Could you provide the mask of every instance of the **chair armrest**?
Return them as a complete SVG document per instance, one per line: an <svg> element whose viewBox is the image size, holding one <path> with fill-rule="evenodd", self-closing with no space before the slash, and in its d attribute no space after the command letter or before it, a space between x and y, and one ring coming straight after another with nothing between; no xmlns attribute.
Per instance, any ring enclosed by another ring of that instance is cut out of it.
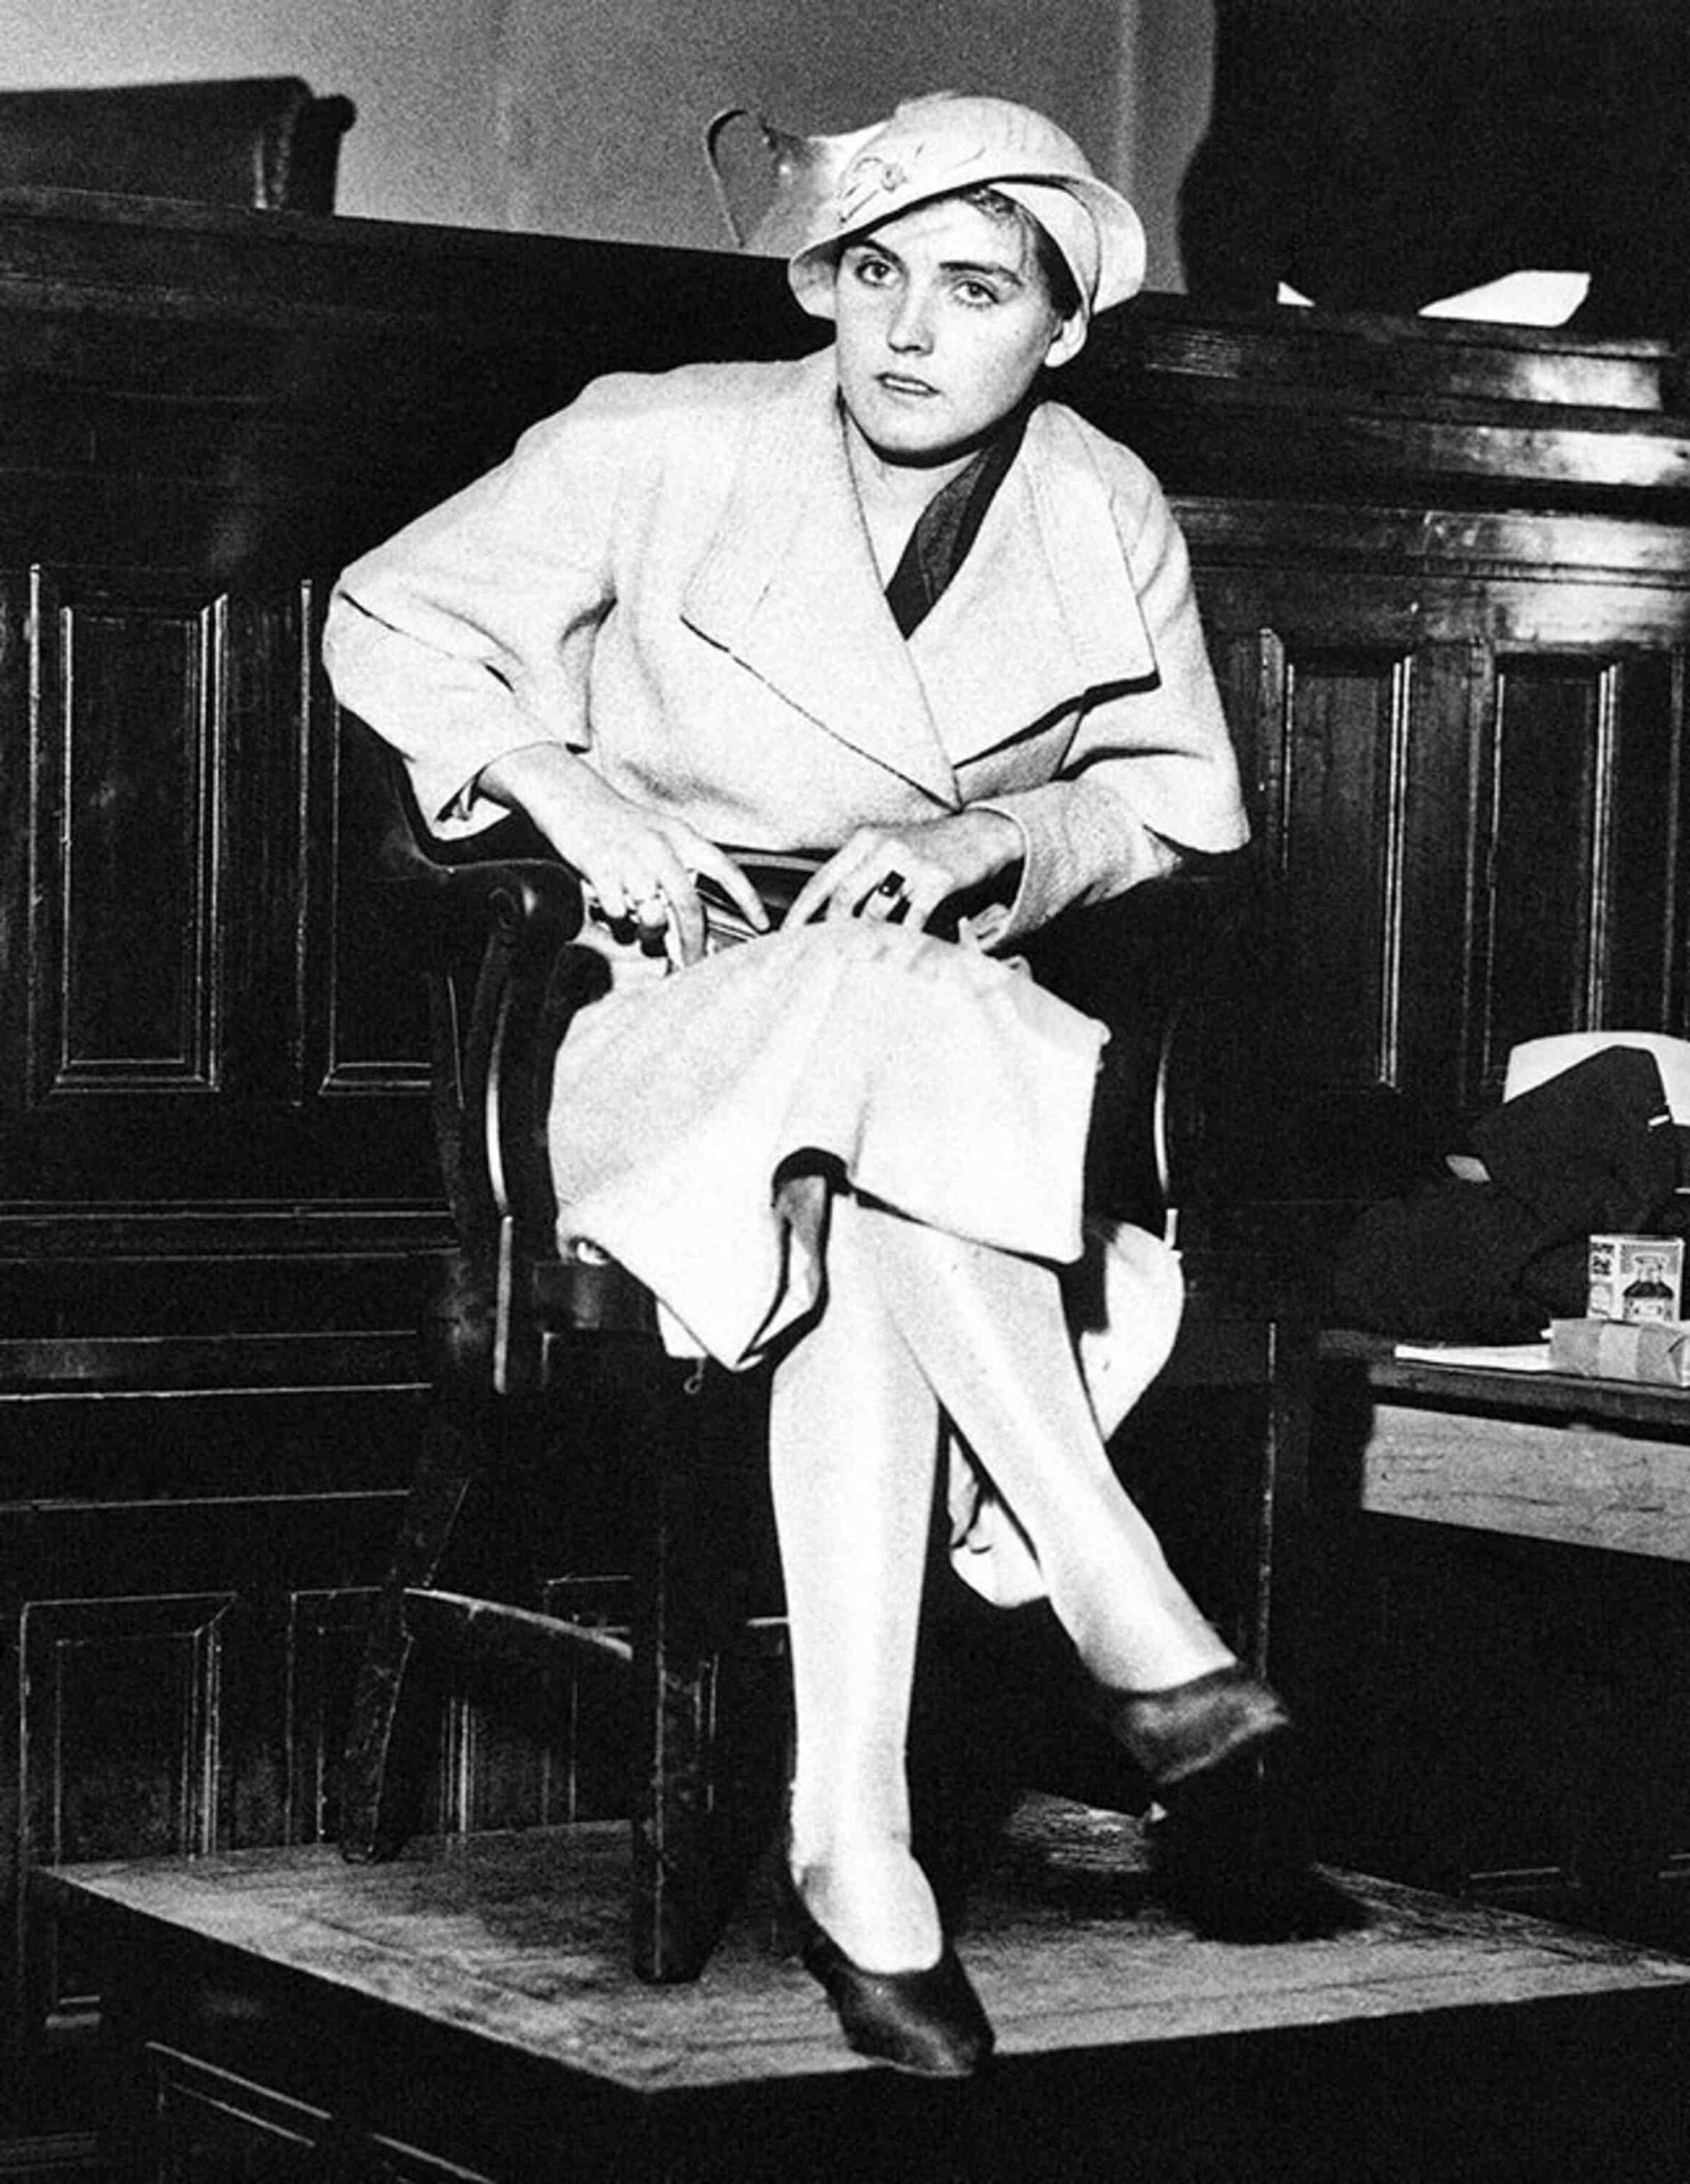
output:
<svg viewBox="0 0 1690 2184"><path fill-rule="evenodd" d="M390 883L405 905L411 963L428 978L432 1032L432 1093L438 1146L461 1241L477 1255L490 1250L500 1223L514 1221L530 1254L549 1257L555 1214L545 1132L557 1050L573 1013L609 988L609 967L599 953L575 944L585 915L580 878L561 861L480 859Z"/></svg>
<svg viewBox="0 0 1690 2184"><path fill-rule="evenodd" d="M584 905L580 876L561 861L531 857L483 858L455 866L419 858L412 870L386 875L372 884L372 904L395 957L406 969L449 972L492 941L519 952L524 961L573 941L584 922Z"/></svg>
<svg viewBox="0 0 1690 2184"><path fill-rule="evenodd" d="M582 882L526 818L510 814L466 842L435 841L418 811L402 760L354 715L343 714L343 766L354 869L364 872L360 902L393 971L424 977L430 1000L432 1117L442 1177L472 1283L485 1283L499 1252L501 1226L516 1217L535 1251L549 1251L552 1201L544 1134L555 1050L572 1010L603 989L608 969L598 954L573 945L585 917Z"/></svg>
<svg viewBox="0 0 1690 2184"><path fill-rule="evenodd" d="M347 775L347 806L360 833L353 854L367 875L365 904L399 968L453 973L494 938L529 950L563 944L578 933L585 913L579 877L555 853L537 828L522 815L510 813L467 841L441 842L432 837L416 803L402 760L356 716L346 713L343 760Z"/></svg>

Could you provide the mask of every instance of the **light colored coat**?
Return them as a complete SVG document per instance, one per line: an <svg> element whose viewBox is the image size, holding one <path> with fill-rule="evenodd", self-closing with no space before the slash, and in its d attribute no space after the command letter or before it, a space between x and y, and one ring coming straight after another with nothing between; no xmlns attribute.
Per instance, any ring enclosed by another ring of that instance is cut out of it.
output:
<svg viewBox="0 0 1690 2184"><path fill-rule="evenodd" d="M348 570L332 604L326 649L338 694L409 760L421 807L443 836L471 831L498 815L468 794L479 770L516 746L563 740L632 799L678 813L719 843L773 848L832 847L860 822L906 823L984 803L1019 823L1026 849L1020 892L995 940L1038 928L1068 904L1110 896L1170 861L1161 844L1223 851L1246 837L1237 778L1192 599L1185 552L1158 488L1141 461L1057 404L1041 404L958 576L906 644L888 611L848 467L830 351L794 363L693 366L661 376L609 377L526 435L507 462Z"/></svg>
<svg viewBox="0 0 1690 2184"><path fill-rule="evenodd" d="M892 621L851 481L830 352L797 363L714 366L604 380L524 437L507 462L348 570L331 605L326 651L337 694L406 757L421 808L443 837L467 834L499 815L473 794L479 771L515 748L553 738L582 753L614 788L729 846L831 848L862 823L907 824L982 804L1016 821L1024 850L1016 899L975 928L994 947L1168 867L1180 848L1225 851L1247 833L1233 755L1204 651L1183 545L1157 483L1140 460L1058 404L1040 404L959 573L906 643ZM817 1297L816 1235L790 1190L770 1193L786 1153L825 1148L861 1188L912 1215L1002 1248L1061 1262L1081 1251L1080 1164L1101 1029L1009 968L913 933L845 923L777 935L672 978L619 990L578 1018L559 1056L551 1134L563 1245L588 1238L638 1273L703 1346L732 1363L752 1356ZM1110 1262L1110 1329L1080 1346L1089 1385L1105 1433L1162 1366L1179 1318L1178 1269L1154 1239L1124 1237ZM998 1600L1029 1597L1040 1584L1018 1529L962 1462L951 1475L957 1568Z"/></svg>

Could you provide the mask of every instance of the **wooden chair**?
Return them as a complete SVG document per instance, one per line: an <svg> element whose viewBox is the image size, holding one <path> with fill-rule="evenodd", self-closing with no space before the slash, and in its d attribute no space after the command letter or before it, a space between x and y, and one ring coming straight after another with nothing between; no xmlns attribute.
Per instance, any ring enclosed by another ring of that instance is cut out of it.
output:
<svg viewBox="0 0 1690 2184"><path fill-rule="evenodd" d="M392 1568L373 1621L354 1697L343 1773L342 1849L353 1860L389 1856L404 1836L389 1778L402 1687L415 1646L544 1669L581 1647L614 1652L633 1680L631 1944L636 1973L651 1981L691 1979L706 1959L738 1877L728 1834L745 1849L749 1830L724 1825L715 1692L719 1659L744 1620L745 1583L722 1580L724 1480L742 1490L727 1528L762 1524L760 1379L672 1361L661 1351L650 1296L612 1262L558 1256L544 1132L553 1055L571 1013L603 989L603 959L572 944L583 915L577 880L513 820L457 860L423 842L398 765L358 733L383 809L378 884L394 956L427 976L433 1028L433 1104L441 1167L458 1237L429 1320L428 1344L437 1390ZM1248 896L1234 859L1077 916L1039 941L1039 969L1113 1022L1089 1159L1093 1201L1109 1212L1154 1223L1168 1213L1169 1158L1191 1138L1180 1115L1172 1031ZM499 1471L502 1422L523 1409L572 1407L570 1464L631 1464L636 1480L633 1602L627 1638L435 1584L465 1498ZM1191 1308L1175 1364L1185 1381L1260 1388L1270 1399L1263 1460L1246 1463L1240 1640L1264 1659L1275 1548L1307 1430L1304 1325L1285 1287L1264 1288L1233 1252L1192 1258ZM619 1443L614 1460L588 1443L609 1431Z"/></svg>
<svg viewBox="0 0 1690 2184"><path fill-rule="evenodd" d="M324 214L333 211L340 139L355 119L355 107L343 97L316 98L298 77L275 77L0 92L0 187L50 187Z"/></svg>

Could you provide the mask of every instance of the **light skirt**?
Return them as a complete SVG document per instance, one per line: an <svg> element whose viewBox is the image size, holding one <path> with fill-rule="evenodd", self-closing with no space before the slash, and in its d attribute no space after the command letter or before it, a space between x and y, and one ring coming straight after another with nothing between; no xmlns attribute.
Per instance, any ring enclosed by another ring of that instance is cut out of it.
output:
<svg viewBox="0 0 1690 2184"><path fill-rule="evenodd" d="M668 977L641 966L575 1018L558 1056L549 1128L563 1250L587 1245L625 1266L657 1297L675 1348L745 1367L815 1307L823 1293L826 1192L832 1177L901 1215L973 1240L1063 1267L1101 1254L1104 1320L1076 1333L1077 1356L1105 1439L1164 1363L1179 1323L1183 1290L1175 1255L1145 1232L1082 1222L1084 1149L1105 1028L1042 989L1021 967L897 927L838 920L733 946ZM971 1585L1006 1605L1043 1589L1020 1529L954 1446L950 1496L953 1562Z"/></svg>

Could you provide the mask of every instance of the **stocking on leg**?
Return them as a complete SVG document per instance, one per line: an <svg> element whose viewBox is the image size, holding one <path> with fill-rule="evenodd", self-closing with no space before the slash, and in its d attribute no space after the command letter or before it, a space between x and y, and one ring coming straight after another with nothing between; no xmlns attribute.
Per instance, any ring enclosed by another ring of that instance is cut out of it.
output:
<svg viewBox="0 0 1690 2184"><path fill-rule="evenodd" d="M1032 1542L1056 1612L1105 1697L1104 1715L1142 1767L1171 1815L1152 1838L1152 1862L1163 1899L1208 1933L1245 1941L1335 1930L1355 1922L1351 1906L1312 1866L1300 1817L1272 1769L1264 1789L1256 1760L1289 1724L1277 1697L1243 1670L1169 1571L1157 1541L1109 1469L1073 1357L1056 1279L1046 1268L864 1208L884 1297L935 1395L1005 1495Z"/></svg>
<svg viewBox="0 0 1690 2184"><path fill-rule="evenodd" d="M791 1809L793 1870L807 1908L851 1959L868 1971L901 1971L934 1964L943 1946L939 1914L926 1880L912 1857L905 1744L938 1450L938 1412L932 1394L878 1294L875 1271L863 1248L863 1209L843 1195L834 1203L827 1251L828 1296L821 1318L777 1365L772 1394L770 1438L772 1488L788 1610L798 1736Z"/></svg>
<svg viewBox="0 0 1690 2184"><path fill-rule="evenodd" d="M1116 1479L1096 1431L1074 1354L1056 1275L1043 1265L921 1226L873 1206L858 1206L884 1299L932 1390L991 1476L1032 1541L1055 1611L1092 1677L1109 1690L1141 1691L1170 1687L1233 1664L1235 1658L1170 1571L1156 1536Z"/></svg>

